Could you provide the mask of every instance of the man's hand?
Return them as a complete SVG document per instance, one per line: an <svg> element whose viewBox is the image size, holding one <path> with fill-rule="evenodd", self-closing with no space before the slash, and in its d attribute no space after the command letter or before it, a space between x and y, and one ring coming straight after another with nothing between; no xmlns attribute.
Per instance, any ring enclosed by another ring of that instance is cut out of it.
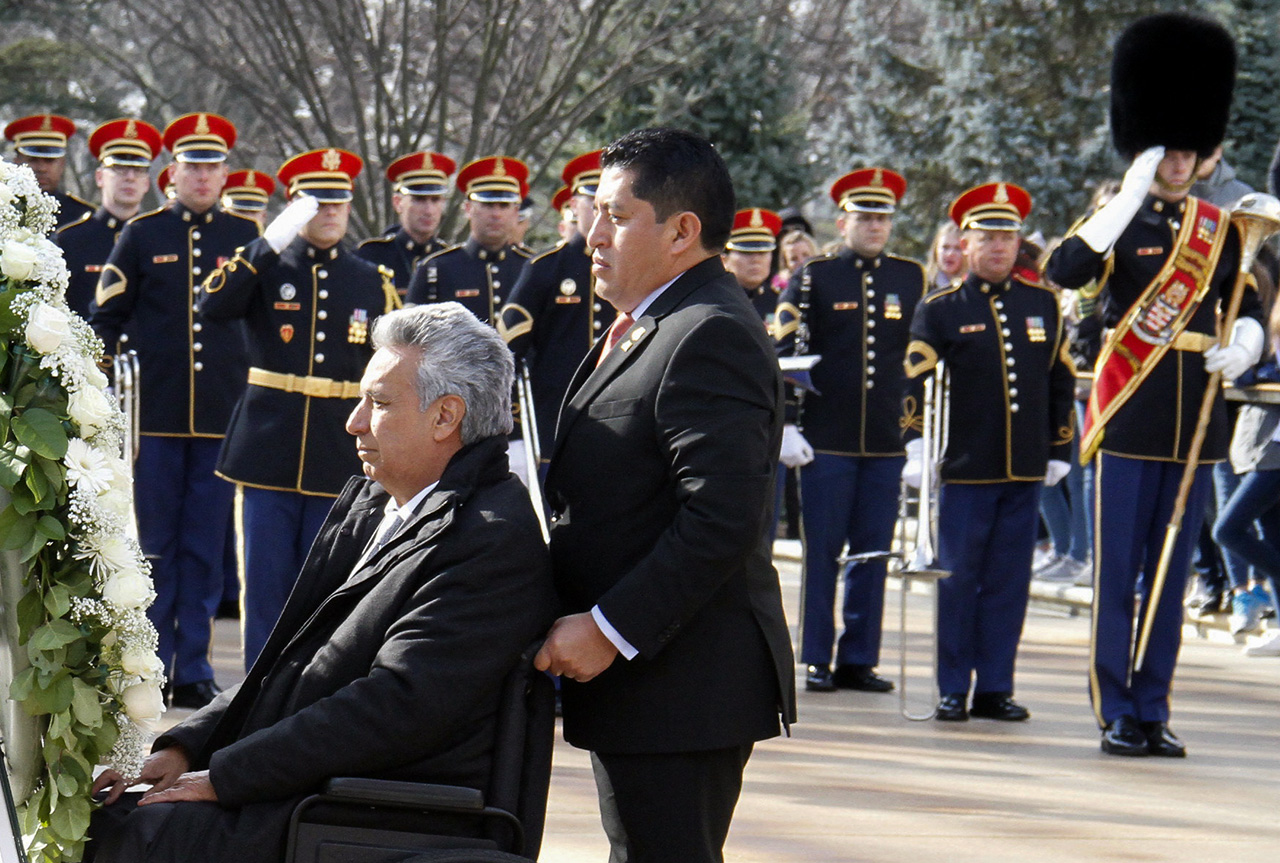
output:
<svg viewBox="0 0 1280 863"><path fill-rule="evenodd" d="M552 626L543 645L534 659L535 668L581 682L588 682L609 667L619 651L600 630L591 614L587 612L559 618Z"/></svg>
<svg viewBox="0 0 1280 863"><path fill-rule="evenodd" d="M1076 230L1076 235L1098 254L1107 254L1141 207L1155 178L1165 152L1164 147L1153 147L1136 156L1124 177L1121 188L1113 198L1101 207Z"/></svg>
<svg viewBox="0 0 1280 863"><path fill-rule="evenodd" d="M140 806L158 803L186 801L205 801L216 802L218 797L209 777L209 770L183 773L175 782L163 789L153 788L144 794L139 802Z"/></svg>
<svg viewBox="0 0 1280 863"><path fill-rule="evenodd" d="M153 754L146 759L138 776L132 779L127 779L113 769L106 770L94 781L91 792L95 795L107 788L111 789L104 800L104 805L113 804L129 786L149 783L152 787L149 794L169 788L189 769L190 759L184 747L173 745Z"/></svg>
<svg viewBox="0 0 1280 863"><path fill-rule="evenodd" d="M786 468L793 468L805 466L814 460L814 451L795 424L785 424L784 428L780 454L780 461Z"/></svg>

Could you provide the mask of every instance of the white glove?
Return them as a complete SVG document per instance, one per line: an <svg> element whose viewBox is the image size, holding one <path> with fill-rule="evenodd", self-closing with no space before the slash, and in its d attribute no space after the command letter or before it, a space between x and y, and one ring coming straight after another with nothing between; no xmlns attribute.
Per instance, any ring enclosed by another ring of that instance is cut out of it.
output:
<svg viewBox="0 0 1280 863"><path fill-rule="evenodd" d="M1115 196L1084 222L1075 233L1094 251L1104 255L1109 251L1142 205L1155 179L1158 167L1164 156L1164 147L1157 146L1148 149L1136 157L1124 176L1121 187Z"/></svg>
<svg viewBox="0 0 1280 863"><path fill-rule="evenodd" d="M1258 362L1261 357L1265 336L1261 325L1253 318L1240 318L1234 324L1230 342L1225 348L1215 345L1204 351L1204 367L1208 373L1221 372L1225 380L1233 381Z"/></svg>
<svg viewBox="0 0 1280 863"><path fill-rule="evenodd" d="M780 462L788 468L802 467L812 462L814 458L814 451L795 424L785 424L784 428L780 454Z"/></svg>
<svg viewBox="0 0 1280 863"><path fill-rule="evenodd" d="M906 460L902 473L902 479L909 487L918 489L921 485L923 470L923 452L924 442L923 438L917 438L907 443L905 447L906 453Z"/></svg>
<svg viewBox="0 0 1280 863"><path fill-rule="evenodd" d="M300 194L265 228L262 235L270 247L279 255L298 235L302 229L319 211L319 201L310 195Z"/></svg>
<svg viewBox="0 0 1280 863"><path fill-rule="evenodd" d="M1047 464L1044 485L1047 487L1055 486L1068 475L1071 469L1070 463L1062 460L1050 459Z"/></svg>
<svg viewBox="0 0 1280 863"><path fill-rule="evenodd" d="M508 441L507 453L510 471L516 475L526 486L528 482L528 463L526 446L522 439L513 439Z"/></svg>

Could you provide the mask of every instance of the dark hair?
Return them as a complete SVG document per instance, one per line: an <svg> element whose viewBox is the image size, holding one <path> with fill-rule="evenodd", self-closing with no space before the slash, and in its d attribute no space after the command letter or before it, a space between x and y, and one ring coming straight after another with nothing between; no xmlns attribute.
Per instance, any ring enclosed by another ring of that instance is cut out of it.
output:
<svg viewBox="0 0 1280 863"><path fill-rule="evenodd" d="M602 169L616 168L633 172L631 194L653 206L658 221L664 221L677 213L687 211L694 213L701 222L701 243L706 250L721 251L729 239L736 207L733 185L726 165L709 141L689 131L666 128L653 128L632 131L610 144L601 154Z"/></svg>

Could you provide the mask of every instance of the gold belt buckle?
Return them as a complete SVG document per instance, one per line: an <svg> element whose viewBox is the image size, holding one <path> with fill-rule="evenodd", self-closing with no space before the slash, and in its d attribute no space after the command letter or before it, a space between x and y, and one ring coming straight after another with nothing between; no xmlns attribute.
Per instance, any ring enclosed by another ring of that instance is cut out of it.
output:
<svg viewBox="0 0 1280 863"><path fill-rule="evenodd" d="M309 397L326 398L330 397L332 390L333 379L320 377L307 376L303 378L303 394Z"/></svg>

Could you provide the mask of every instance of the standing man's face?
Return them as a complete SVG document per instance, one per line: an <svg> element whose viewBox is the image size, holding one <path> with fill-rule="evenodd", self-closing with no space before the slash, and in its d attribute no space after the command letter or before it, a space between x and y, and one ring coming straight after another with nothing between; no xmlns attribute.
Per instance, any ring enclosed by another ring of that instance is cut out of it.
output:
<svg viewBox="0 0 1280 863"><path fill-rule="evenodd" d="M758 252L751 252L730 250L723 257L725 268L735 276L740 286L745 290L755 290L768 278L771 264L771 253L766 251Z"/></svg>
<svg viewBox="0 0 1280 863"><path fill-rule="evenodd" d="M1009 277L1016 262L1020 243L1019 232L1010 230L990 230L972 229L964 232L961 239L961 245L969 265L969 271L987 282L997 283L1002 282Z"/></svg>
<svg viewBox="0 0 1280 863"><path fill-rule="evenodd" d="M121 218L129 217L136 213L147 190L149 182L148 169L143 167L120 165L101 166L95 170L95 181L101 191L103 206L114 215Z"/></svg>
<svg viewBox="0 0 1280 863"><path fill-rule="evenodd" d="M653 205L632 195L633 182L629 171L611 168L604 171L595 200L596 214L586 238L592 253L592 272L596 279L597 292L622 312L630 312L651 293L667 281L657 263L667 258L667 252L675 236L673 217L659 223Z"/></svg>
<svg viewBox="0 0 1280 863"><path fill-rule="evenodd" d="M569 205L573 211L575 222L571 236L575 233L585 237L590 230L594 217L594 197L583 194L575 194L570 198Z"/></svg>
<svg viewBox="0 0 1280 863"><path fill-rule="evenodd" d="M470 223L470 234L480 245L493 252L508 244L515 231L518 220L519 203L513 202L486 202L467 200L464 204L464 212Z"/></svg>
<svg viewBox="0 0 1280 863"><path fill-rule="evenodd" d="M405 232L418 244L423 244L435 237L439 229L445 204L444 195L414 195L395 193L392 199L394 209Z"/></svg>
<svg viewBox="0 0 1280 863"><path fill-rule="evenodd" d="M176 191L176 199L184 206L196 213L203 213L212 207L217 201L226 182L228 170L225 162L200 163L179 161L174 163L173 178Z"/></svg>
<svg viewBox="0 0 1280 863"><path fill-rule="evenodd" d="M51 158L30 156L20 153L15 153L13 159L16 164L29 166L34 174L38 185L41 191L48 194L55 192L60 188L65 168L65 157L57 157Z"/></svg>
<svg viewBox="0 0 1280 863"><path fill-rule="evenodd" d="M317 213L300 231L300 235L309 243L319 249L327 249L338 243L346 233L350 210L350 202L322 202Z"/></svg>
<svg viewBox="0 0 1280 863"><path fill-rule="evenodd" d="M892 215L887 213L878 213L851 211L840 216L837 223L845 244L852 250L863 257L870 258L877 256L885 247L890 237L892 226Z"/></svg>
<svg viewBox="0 0 1280 863"><path fill-rule="evenodd" d="M1192 150L1167 150L1157 169L1156 178L1151 189L1151 193L1167 201L1180 201L1188 195L1191 185L1196 181L1197 153Z"/></svg>

